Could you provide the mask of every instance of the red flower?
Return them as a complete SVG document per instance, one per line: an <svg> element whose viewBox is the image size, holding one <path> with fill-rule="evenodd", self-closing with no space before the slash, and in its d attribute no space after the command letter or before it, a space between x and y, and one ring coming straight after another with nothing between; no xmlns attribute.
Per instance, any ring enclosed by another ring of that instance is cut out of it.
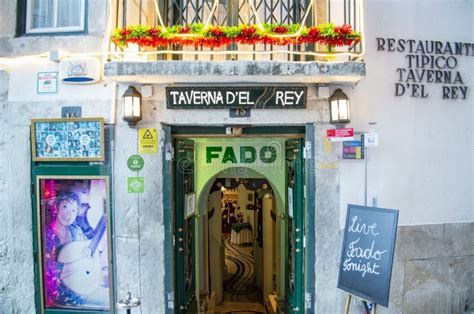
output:
<svg viewBox="0 0 474 314"><path fill-rule="evenodd" d="M219 37L224 35L224 33L220 28L216 27L210 30L210 34L215 37Z"/></svg>
<svg viewBox="0 0 474 314"><path fill-rule="evenodd" d="M241 32L241 36L249 37L253 36L256 31L256 29L252 26L248 27L246 27L242 28Z"/></svg>
<svg viewBox="0 0 474 314"><path fill-rule="evenodd" d="M339 27L336 27L335 30L337 33L346 34L350 34L352 30L352 29L351 25L345 24Z"/></svg>
<svg viewBox="0 0 474 314"><path fill-rule="evenodd" d="M273 30L273 32L280 34L284 34L288 32L288 29L284 26L281 25L276 27Z"/></svg>
<svg viewBox="0 0 474 314"><path fill-rule="evenodd" d="M155 28L151 28L149 32L151 36L156 36L160 34L160 30Z"/></svg>
<svg viewBox="0 0 474 314"><path fill-rule="evenodd" d="M335 32L334 37L322 37L319 28L315 26L309 27L303 35L297 38L288 36L272 36L271 33L278 34L289 34L288 26L284 25L280 25L276 26L272 29L270 34L257 34L257 30L254 25L246 26L242 26L240 33L233 38L227 37L224 31L226 27L215 26L211 26L207 32L202 33L195 37L183 36L178 36L170 38L162 38L163 34L161 28L150 28L148 31L137 36L132 35L135 28L133 26L125 27L117 31L111 40L119 46L125 46L131 43L135 43L142 47L153 47L174 45L211 47L210 48L228 45L232 43L250 45L257 44L261 44L281 46L301 44L314 44L319 43L335 47L338 46L348 46L356 44L360 41L360 34L352 34L352 27L345 23L344 25L335 27ZM187 34L192 32L192 28L185 26L178 26L178 33L183 34Z"/></svg>
<svg viewBox="0 0 474 314"><path fill-rule="evenodd" d="M186 26L182 26L184 27L179 28L178 32L181 34L187 34L192 30L188 27Z"/></svg>
<svg viewBox="0 0 474 314"><path fill-rule="evenodd" d="M320 32L320 31L317 27L311 27L308 32L308 36L313 36L311 37L318 36Z"/></svg>

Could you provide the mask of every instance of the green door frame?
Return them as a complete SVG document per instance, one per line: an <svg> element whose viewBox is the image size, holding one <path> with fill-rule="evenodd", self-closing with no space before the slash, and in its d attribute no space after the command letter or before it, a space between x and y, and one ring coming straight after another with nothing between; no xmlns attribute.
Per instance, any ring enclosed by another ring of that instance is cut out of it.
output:
<svg viewBox="0 0 474 314"><path fill-rule="evenodd" d="M300 313L304 303L304 277L304 255L305 251L304 246L304 179L304 162L303 155L304 145L302 139L290 139L285 142L286 176L286 187L288 195L291 193L292 197L287 197L287 211L286 215L287 225L287 229L285 233L286 242L285 249L285 264L287 267L285 270L285 291L286 309L285 313Z"/></svg>
<svg viewBox="0 0 474 314"><path fill-rule="evenodd" d="M311 123L306 125L305 136L305 168L304 172L305 176L305 215L304 219L305 227L305 255L304 266L305 270L304 283L304 294L305 311L307 314L311 314L315 313L314 303L315 295L315 258L316 254L315 249L315 224L316 200L315 177L316 179L315 156L315 125Z"/></svg>
<svg viewBox="0 0 474 314"><path fill-rule="evenodd" d="M196 218L193 207L191 215L187 212L187 205L186 195L190 195L195 192L194 173L194 141L187 139L176 139L175 144L176 149L175 172L175 206L173 227L175 247L174 251L175 269L175 308L177 313L197 312L197 300L195 291L197 286L196 261L196 241L195 237L196 223Z"/></svg>
<svg viewBox="0 0 474 314"><path fill-rule="evenodd" d="M269 126L250 126L243 129L242 136L253 136L257 137L262 136L304 135L305 139L305 192L305 212L304 219L305 223L304 256L304 293L305 313L314 313L314 309L313 302L314 298L315 268L315 254L314 250L315 238L314 223L315 213L315 176L314 159L315 155L314 151L314 124L310 123L303 126L280 126L277 128ZM165 233L164 254L165 274L164 278L165 308L165 313L174 313L175 295L173 281L174 264L173 253L173 230L172 226L173 204L173 197L171 187L173 183L173 159L174 154L172 141L173 137L183 137L188 138L203 136L213 137L217 136L222 137L226 136L226 127L222 126L206 126L202 127L198 126L177 126L163 125L164 142L163 163L163 218Z"/></svg>
<svg viewBox="0 0 474 314"><path fill-rule="evenodd" d="M172 211L172 203L173 197L171 188L173 173L173 146L170 126L163 126L162 132L164 140L163 155L163 218L165 235L164 236L164 259L165 273L164 277L165 307L165 313L169 314L173 313L175 301L174 300L174 286L173 282L174 266L173 235L172 220L173 222Z"/></svg>

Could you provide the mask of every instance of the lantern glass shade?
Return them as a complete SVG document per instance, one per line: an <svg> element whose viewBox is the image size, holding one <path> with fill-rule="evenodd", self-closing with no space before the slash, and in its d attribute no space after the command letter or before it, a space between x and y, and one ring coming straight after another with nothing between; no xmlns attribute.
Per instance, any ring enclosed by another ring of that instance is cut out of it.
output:
<svg viewBox="0 0 474 314"><path fill-rule="evenodd" d="M133 86L129 86L123 95L122 99L123 107L123 120L128 122L130 124L135 124L141 120L141 95Z"/></svg>
<svg viewBox="0 0 474 314"><path fill-rule="evenodd" d="M329 99L330 103L330 119L332 124L342 124L350 122L350 108L348 96L343 93L341 89L337 89L334 93Z"/></svg>

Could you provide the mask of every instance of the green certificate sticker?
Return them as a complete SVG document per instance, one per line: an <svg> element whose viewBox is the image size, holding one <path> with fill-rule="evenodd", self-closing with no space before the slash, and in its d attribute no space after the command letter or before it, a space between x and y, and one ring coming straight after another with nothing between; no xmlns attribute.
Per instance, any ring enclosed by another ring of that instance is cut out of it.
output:
<svg viewBox="0 0 474 314"><path fill-rule="evenodd" d="M144 178L142 177L128 177L127 180L128 184L127 185L128 189L128 193L143 193L144 191Z"/></svg>
<svg viewBox="0 0 474 314"><path fill-rule="evenodd" d="M141 156L137 155L131 155L128 159L127 161L127 165L130 170L135 171L139 171L143 169L144 165L144 160Z"/></svg>

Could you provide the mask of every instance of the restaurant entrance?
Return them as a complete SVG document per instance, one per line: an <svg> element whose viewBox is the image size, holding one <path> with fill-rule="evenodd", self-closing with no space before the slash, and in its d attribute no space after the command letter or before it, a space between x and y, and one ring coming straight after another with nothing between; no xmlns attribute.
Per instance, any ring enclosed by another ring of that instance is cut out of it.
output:
<svg viewBox="0 0 474 314"><path fill-rule="evenodd" d="M211 186L209 193L205 190L207 196L207 216L203 216L204 248L204 281L203 285L208 293L207 311L221 313L248 311L260 313L266 313L266 307L276 307L277 289L279 282L285 280L281 270L283 266L277 259L281 254L281 240L282 226L277 226L277 214L280 204L278 192L262 174L242 167L243 168L229 168L208 181Z"/></svg>
<svg viewBox="0 0 474 314"><path fill-rule="evenodd" d="M170 192L173 197L169 209L172 237L165 244L173 254L172 276L164 279L172 282L175 313L218 312L232 312L244 309L255 312L294 313L303 311L305 290L305 276L313 270L305 271L305 264L308 260L304 248L306 231L305 218L306 214L304 194L305 173L305 161L303 157L306 127L281 128L285 133L271 133L268 128L249 128L237 137L226 135L225 130L219 135L219 128L171 128L165 134L167 160L174 156L172 163L164 162L164 172L172 175L164 176L165 184L169 180Z"/></svg>

